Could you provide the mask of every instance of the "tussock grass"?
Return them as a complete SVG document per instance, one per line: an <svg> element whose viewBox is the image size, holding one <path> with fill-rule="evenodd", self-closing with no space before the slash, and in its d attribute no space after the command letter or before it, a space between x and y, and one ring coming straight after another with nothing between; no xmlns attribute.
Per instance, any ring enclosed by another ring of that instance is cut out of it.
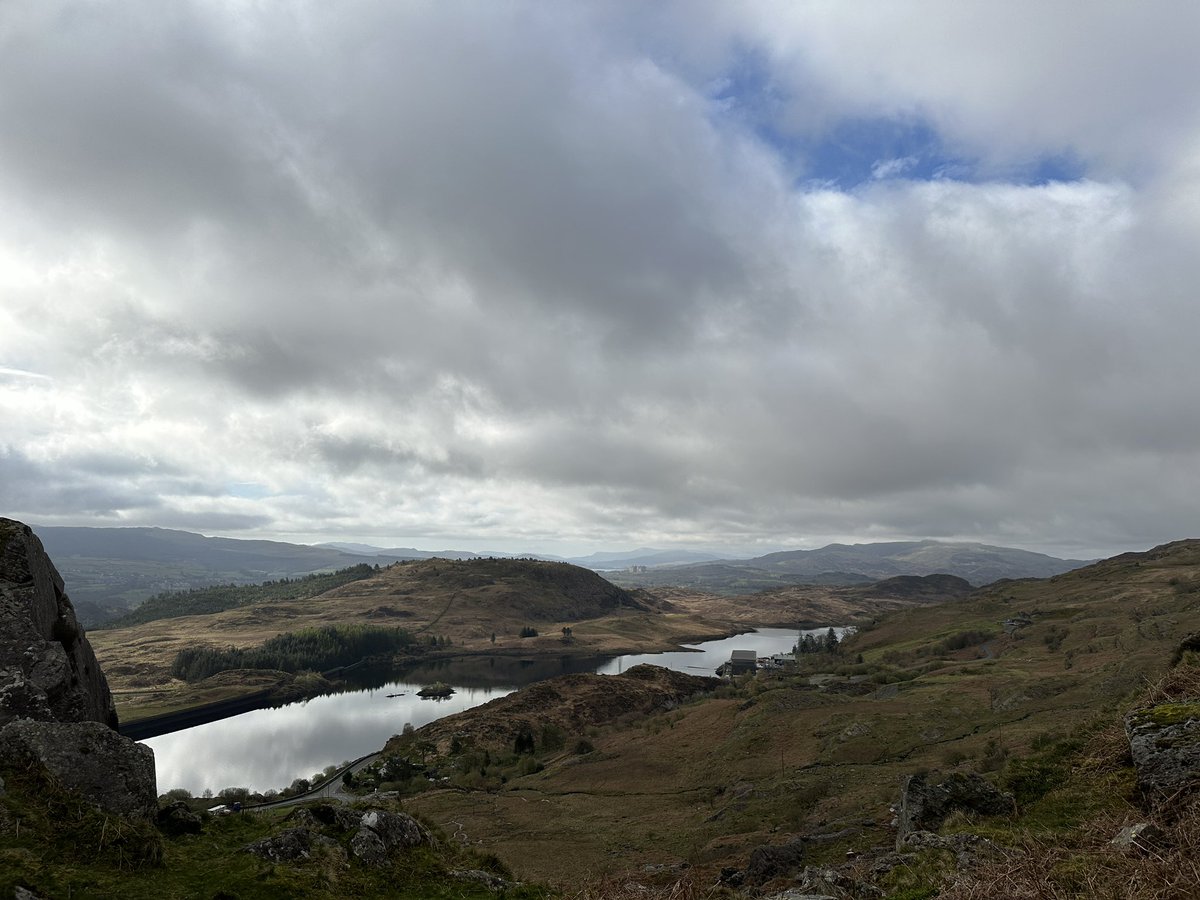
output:
<svg viewBox="0 0 1200 900"><path fill-rule="evenodd" d="M691 872L664 884L648 885L627 876L615 876L585 879L582 883L563 890L562 897L566 900L716 900L738 896L720 883L707 884Z"/></svg>

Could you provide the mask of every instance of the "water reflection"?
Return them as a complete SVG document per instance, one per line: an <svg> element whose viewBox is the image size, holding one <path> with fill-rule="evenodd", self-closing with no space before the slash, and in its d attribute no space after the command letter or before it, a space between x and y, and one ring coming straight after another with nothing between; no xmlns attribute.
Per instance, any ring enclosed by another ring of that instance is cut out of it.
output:
<svg viewBox="0 0 1200 900"><path fill-rule="evenodd" d="M394 673L360 670L354 673L355 686L345 691L278 708L258 710L143 741L155 751L159 792L180 786L194 793L236 786L258 791L285 787L297 778L308 778L326 766L373 752L410 722L413 728L505 695L519 687L551 677L579 672L618 673L640 663L650 663L697 675L711 675L734 649L753 649L762 657L789 651L803 632L787 629L761 629L756 632L696 644L690 651L622 656L614 659L477 657L432 661L402 672L397 681ZM442 701L427 700L415 696L423 685L439 680L455 686L457 693Z"/></svg>

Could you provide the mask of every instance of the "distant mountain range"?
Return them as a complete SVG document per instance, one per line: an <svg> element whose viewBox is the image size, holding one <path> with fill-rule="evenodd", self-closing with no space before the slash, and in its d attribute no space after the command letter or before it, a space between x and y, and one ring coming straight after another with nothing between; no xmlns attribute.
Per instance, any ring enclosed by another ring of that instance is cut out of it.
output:
<svg viewBox="0 0 1200 900"><path fill-rule="evenodd" d="M424 551L413 548L383 548L361 543L328 542L316 546L348 553L370 556L391 556L408 559L425 559L432 558L463 559L482 557L509 558L530 558L545 561L567 562L601 572L625 569L634 566L649 566L678 565L711 561L721 559L717 554L684 550L665 550L650 548L641 548L629 551L603 551L580 557L567 557L530 553L515 553L496 551L468 551L452 550Z"/></svg>
<svg viewBox="0 0 1200 900"><path fill-rule="evenodd" d="M650 548L641 548L636 550L623 552L597 552L585 557L573 557L565 560L574 564L600 571L611 571L637 566L657 567L658 566L708 562L720 559L719 555L685 550L658 550Z"/></svg>
<svg viewBox="0 0 1200 900"><path fill-rule="evenodd" d="M1087 561L1059 559L1039 553L985 545L926 541L847 545L835 544L816 550L782 551L751 559L721 559L712 553L646 548L563 559L544 555L452 550L426 551L413 548L381 548L359 543L331 543L314 546L274 541L210 537L179 530L140 527L118 528L34 527L63 576L84 625L96 624L123 613L154 594L224 584L249 584L344 568L365 562L382 565L410 559L527 556L550 561L565 561L604 573L608 579L624 587L677 585L727 594L738 594L796 583L844 585L902 575L952 574L979 586L1001 578L1046 577L1084 565Z"/></svg>
<svg viewBox="0 0 1200 900"><path fill-rule="evenodd" d="M365 562L385 564L405 557L386 554L368 557L332 549L272 541L217 538L176 530L138 527L122 528L33 527L62 575L77 613L87 627L120 615L157 593L226 584L252 584L350 567Z"/></svg>
<svg viewBox="0 0 1200 900"><path fill-rule="evenodd" d="M872 581L899 575L951 574L978 586L1002 579L1045 578L1089 564L1091 560L1062 559L1030 551L972 543L953 543L928 540L913 542L891 542L848 545L835 543L819 549L776 552L750 559L725 559L697 564L608 573L609 580L626 587L682 586L722 593L741 593L792 584L843 584Z"/></svg>

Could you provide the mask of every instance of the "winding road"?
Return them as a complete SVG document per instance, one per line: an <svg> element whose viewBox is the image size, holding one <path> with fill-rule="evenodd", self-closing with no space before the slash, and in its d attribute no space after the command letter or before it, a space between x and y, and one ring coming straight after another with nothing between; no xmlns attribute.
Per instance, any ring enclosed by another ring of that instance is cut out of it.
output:
<svg viewBox="0 0 1200 900"><path fill-rule="evenodd" d="M242 811L263 812L278 809L317 799L329 799L345 803L360 798L345 792L343 784L344 775L348 771L355 775L382 757L382 751L377 751L360 758L343 767L304 793L258 804L244 806Z"/></svg>

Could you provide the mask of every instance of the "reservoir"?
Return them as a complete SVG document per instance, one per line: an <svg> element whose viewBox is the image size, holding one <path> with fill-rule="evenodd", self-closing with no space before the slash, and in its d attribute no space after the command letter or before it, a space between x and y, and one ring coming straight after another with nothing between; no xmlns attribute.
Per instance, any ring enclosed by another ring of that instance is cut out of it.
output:
<svg viewBox="0 0 1200 900"><path fill-rule="evenodd" d="M257 792L287 787L295 778L310 778L325 768L380 750L387 740L410 723L414 728L503 696L523 686L558 675L585 672L616 674L644 662L695 675L712 675L734 649L753 650L761 657L790 652L801 634L824 635L822 630L766 629L688 646L690 650L595 659L570 657L523 660L507 657L470 657L436 661L406 671L384 686L321 696L278 708L257 710L145 740L155 753L159 794L181 787L198 796L207 788L215 793L226 787L245 787ZM443 700L421 699L415 693L434 680L452 685L457 692Z"/></svg>

